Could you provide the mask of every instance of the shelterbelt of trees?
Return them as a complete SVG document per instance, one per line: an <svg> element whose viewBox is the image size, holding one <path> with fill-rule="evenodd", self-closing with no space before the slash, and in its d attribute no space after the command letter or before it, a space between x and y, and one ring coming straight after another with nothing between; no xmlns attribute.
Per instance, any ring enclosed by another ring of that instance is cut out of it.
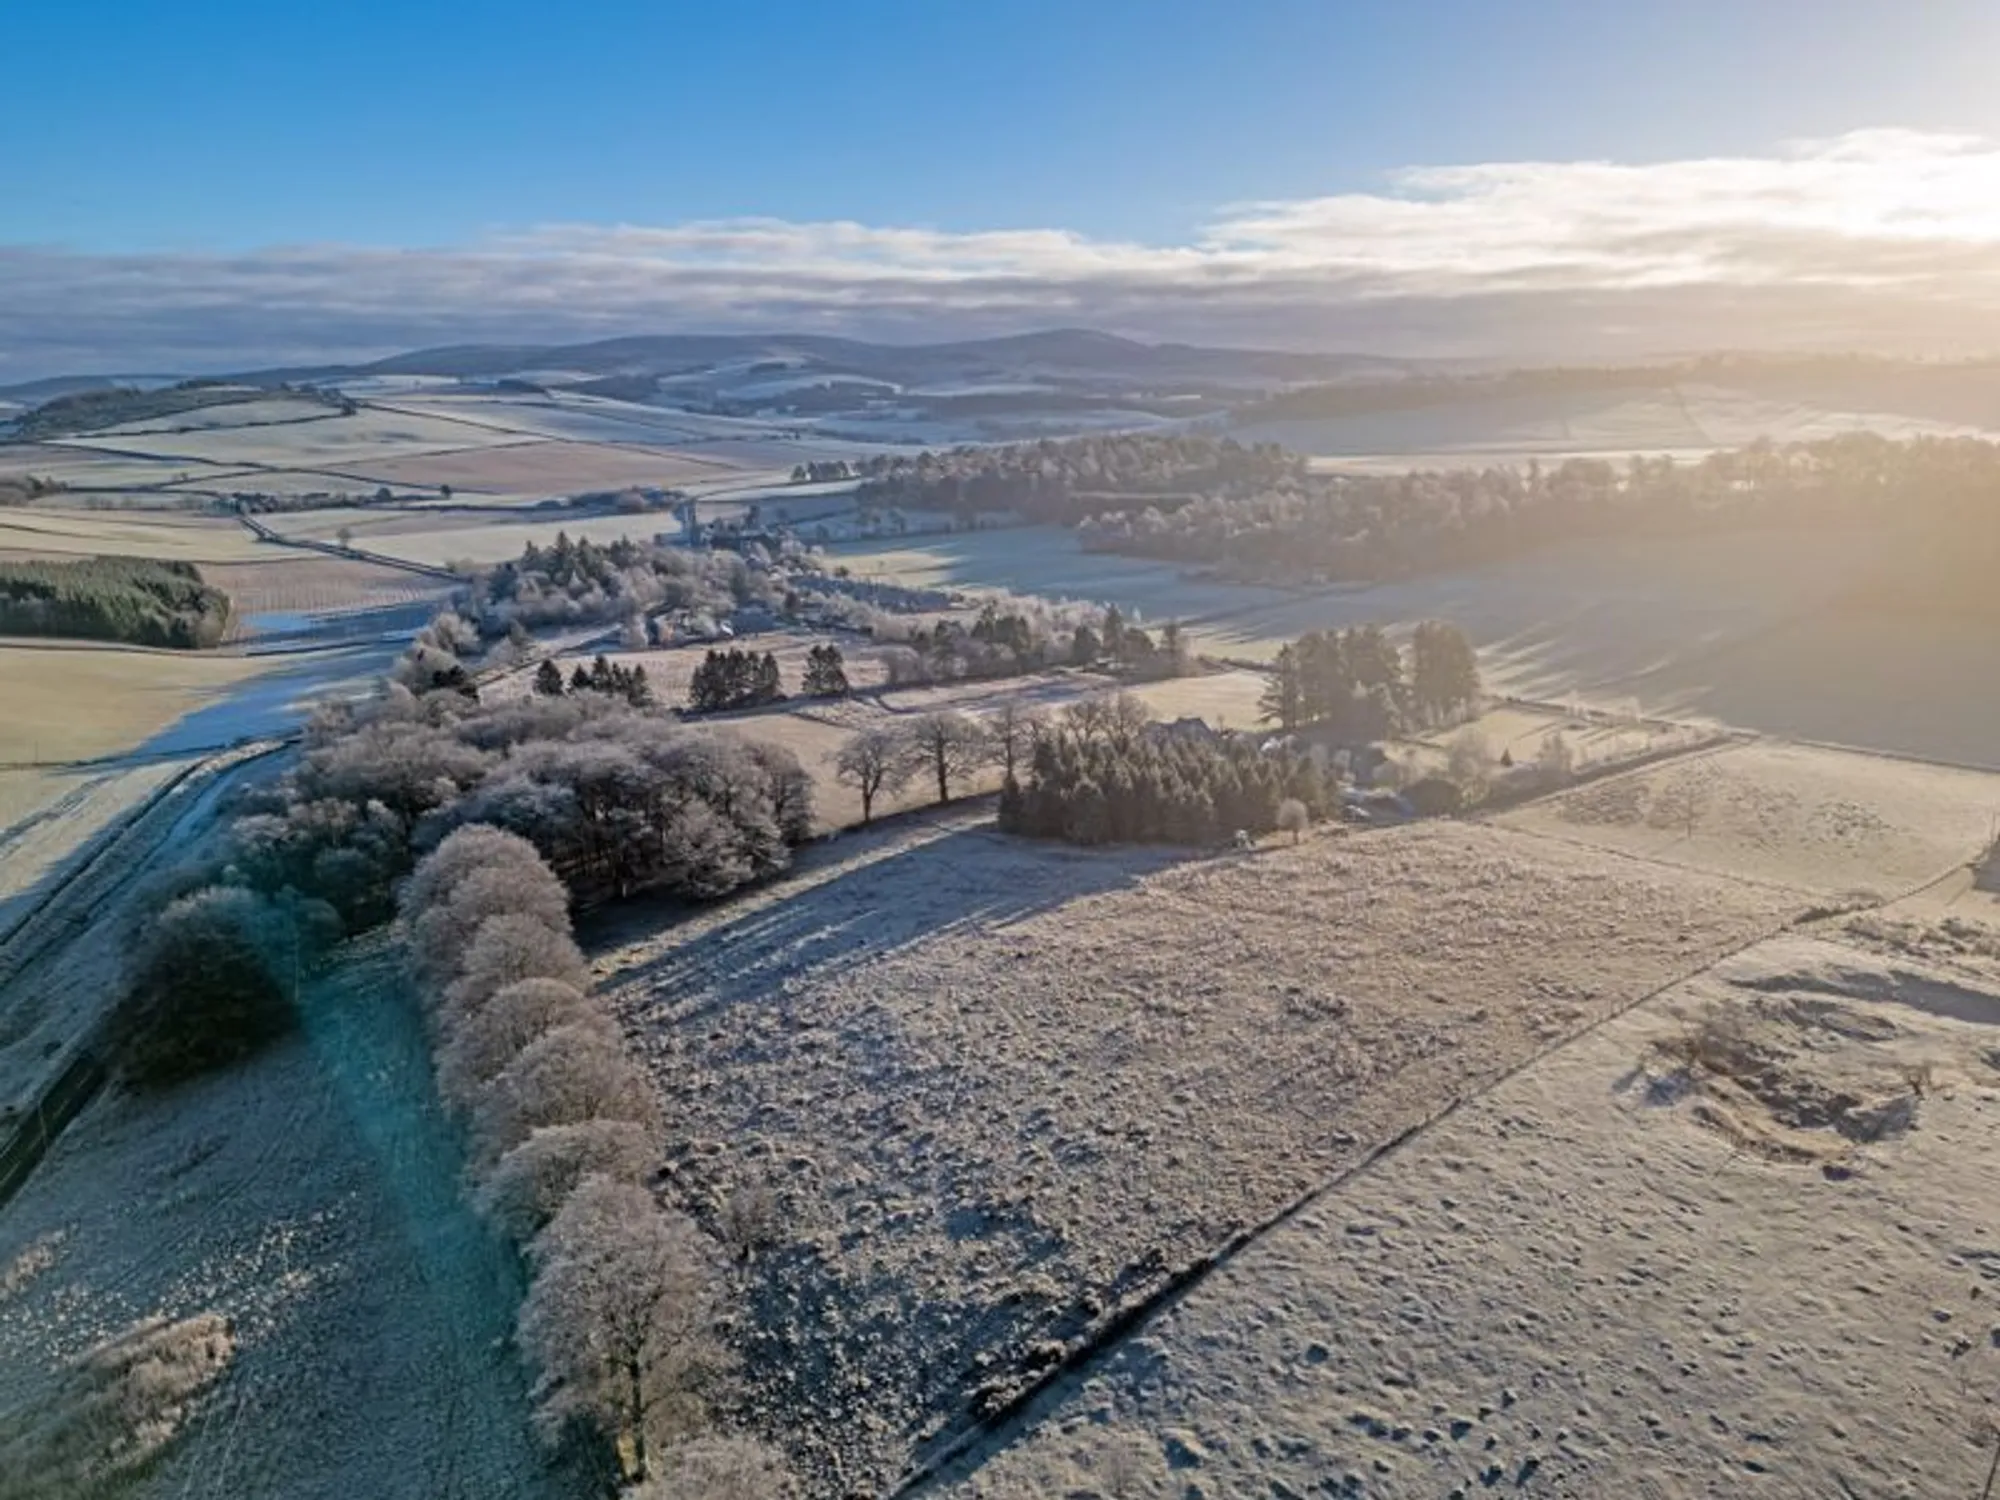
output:
<svg viewBox="0 0 2000 1500"><path fill-rule="evenodd" d="M0 563L0 634L103 640L158 647L197 649L218 645L228 627L232 610L228 594L205 583L194 565L108 555L72 561L36 560Z"/></svg>
<svg viewBox="0 0 2000 1500"><path fill-rule="evenodd" d="M1367 476L1312 474L1298 454L1196 434L1124 434L935 453L878 463L859 491L862 504L976 512L1008 509L1029 520L1075 525L1086 547L1216 567L1246 578L1276 581L1375 581L1488 562L1554 543L1596 537L1691 534L1772 525L1882 524L1904 539L1885 557L1882 587L1902 597L2000 609L2000 591L1989 586L2000 551L2000 446L1972 438L1893 439L1861 431L1807 443L1759 442L1688 463L1641 455L1622 462L1593 458Z"/></svg>
<svg viewBox="0 0 2000 1500"><path fill-rule="evenodd" d="M1398 476L1314 476L1250 492L1208 494L1170 511L1155 507L1091 518L1082 527L1085 545L1132 554L1221 565L1246 576L1368 581L1484 562L1579 538L1687 534L1776 525L1823 527L1862 523L1890 526L1914 543L1949 538L1955 551L1972 545L1990 562L2000 538L2000 446L1976 439L1919 438L1900 442L1866 432L1781 447L1766 441L1683 464L1668 458L1571 459L1555 465L1414 472Z"/></svg>

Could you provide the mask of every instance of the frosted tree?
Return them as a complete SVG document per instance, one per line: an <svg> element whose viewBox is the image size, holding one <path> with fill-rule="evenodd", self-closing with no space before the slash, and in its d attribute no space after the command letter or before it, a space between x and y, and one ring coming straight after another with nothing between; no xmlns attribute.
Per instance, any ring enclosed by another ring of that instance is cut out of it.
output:
<svg viewBox="0 0 2000 1500"><path fill-rule="evenodd" d="M594 1119L572 1124L539 1127L501 1157L480 1185L475 1201L480 1212L511 1239L524 1243L550 1221L583 1181L594 1176L636 1185L643 1181L658 1159L648 1130L628 1121Z"/></svg>
<svg viewBox="0 0 2000 1500"><path fill-rule="evenodd" d="M951 801L953 786L994 760L993 739L982 724L961 712L940 712L921 716L908 726L905 738L905 760L912 775L922 774L934 778L939 803Z"/></svg>
<svg viewBox="0 0 2000 1500"><path fill-rule="evenodd" d="M557 1028L529 1044L483 1091L474 1118L474 1132L484 1156L491 1161L515 1147L539 1127L582 1123L593 1119L620 1120L651 1130L658 1125L658 1106L650 1085L627 1056L614 1030L609 1036L599 1025L571 1025Z"/></svg>
<svg viewBox="0 0 2000 1500"><path fill-rule="evenodd" d="M719 1281L699 1232L687 1219L662 1212L643 1188L594 1176L580 1185L530 1247L536 1273L518 1321L518 1340L541 1374L536 1387L539 1423L552 1439L575 1420L592 1424L631 1454L632 1478L651 1479L655 1448L698 1432L705 1414L704 1396L723 1371L724 1357L715 1333Z"/></svg>
<svg viewBox="0 0 2000 1500"><path fill-rule="evenodd" d="M892 794L906 784L913 771L907 739L890 729L878 728L863 731L846 742L837 754L835 762L835 778L856 790L862 799L863 823L871 821L875 799L885 792Z"/></svg>

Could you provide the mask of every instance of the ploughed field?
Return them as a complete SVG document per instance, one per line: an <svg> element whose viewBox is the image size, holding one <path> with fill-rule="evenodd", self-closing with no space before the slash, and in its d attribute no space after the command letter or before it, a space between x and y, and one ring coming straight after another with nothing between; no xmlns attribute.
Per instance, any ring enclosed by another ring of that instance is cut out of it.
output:
<svg viewBox="0 0 2000 1500"><path fill-rule="evenodd" d="M784 883L601 955L599 966L667 1105L671 1195L709 1215L746 1186L768 1185L780 1205L775 1243L751 1264L750 1398L776 1430L794 1432L820 1493L871 1492L953 1444L1126 1306L1395 1136L1582 1027L1784 924L1804 903L1794 892L1476 824L1436 824L1205 858L1155 850L1087 853L1000 837L984 811L946 813L824 846Z"/></svg>

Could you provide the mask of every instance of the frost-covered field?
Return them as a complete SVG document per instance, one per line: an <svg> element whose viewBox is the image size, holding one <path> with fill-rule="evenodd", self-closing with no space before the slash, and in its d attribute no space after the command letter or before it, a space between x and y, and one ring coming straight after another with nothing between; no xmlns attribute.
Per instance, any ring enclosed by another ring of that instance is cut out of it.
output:
<svg viewBox="0 0 2000 1500"><path fill-rule="evenodd" d="M2000 822L2000 775L1766 742L1718 749L1602 781L1502 814L1500 821L1512 827L1667 862L1834 896L1863 893L1884 899L1967 865L1987 846Z"/></svg>
<svg viewBox="0 0 2000 1500"><path fill-rule="evenodd" d="M965 1482L935 1492L985 1500L1041 1500L1042 1496L1326 1495L1416 1500L1494 1493L1573 1496L1978 1496L2000 1437L2000 1338L1994 1335L2000 1268L1991 1205L2000 1201L2000 971L1973 976L1790 937L1762 945L1542 1061L1337 1189L1252 1246L1036 1412L1040 1425ZM1719 1008L1740 1040L1715 1072L1679 1070L1660 1050ZM1932 1080L1913 1094L1912 1069Z"/></svg>
<svg viewBox="0 0 2000 1500"><path fill-rule="evenodd" d="M93 435L63 440L63 445L82 451L103 449L154 455L168 462L188 460L235 468L340 469L408 456L502 445L530 440L469 423L366 406L350 416L333 412L274 425L226 426L143 435Z"/></svg>
<svg viewBox="0 0 2000 1500"><path fill-rule="evenodd" d="M37 887L191 764L186 757L97 771L0 772L0 937L8 933L26 910L28 899Z"/></svg>
<svg viewBox="0 0 2000 1500"><path fill-rule="evenodd" d="M834 546L829 554L859 577L947 588L1001 587L1053 597L1113 602L1148 625L1180 618L1199 650L1262 660L1307 630L1367 622L1395 625L1433 617L1454 620L1476 640L1490 686L1519 695L1716 720L1781 735L2000 768L2000 697L1967 688L1985 674L1991 635L1976 622L1945 617L1885 616L1841 604L1881 554L1883 537L1869 532L1761 531L1730 536L1573 544L1474 569L1379 585L1282 590L1189 577L1176 565L1084 552L1073 534L1053 528L1028 528Z"/></svg>
<svg viewBox="0 0 2000 1500"><path fill-rule="evenodd" d="M457 1134L434 1105L425 1035L391 961L379 951L307 990L302 1035L231 1071L156 1095L107 1091L72 1125L0 1220L0 1420L46 1393L61 1362L137 1318L217 1313L229 1318L237 1350L211 1395L194 1408L178 1440L127 1494L134 1500L253 1496L282 1500L430 1500L498 1496L561 1500L590 1492L572 1477L550 1472L529 1434L525 1378L508 1340L520 1277L516 1257L489 1237L461 1201Z"/></svg>
<svg viewBox="0 0 2000 1500"><path fill-rule="evenodd" d="M47 556L114 554L194 563L253 560L271 553L234 520L216 517L105 510L65 510L37 507L0 511L0 557L10 553Z"/></svg>
<svg viewBox="0 0 2000 1500"><path fill-rule="evenodd" d="M1139 1295L1456 1095L1613 1006L1692 970L1782 919L1799 901L1788 893L1474 825L1433 825L1193 861L1162 851L1086 852L1003 839L977 814L949 814L828 845L793 879L599 956L599 966L668 1103L674 1191L699 1207L745 1182L768 1180L781 1192L787 1248L760 1262L754 1329L757 1387L822 1462L836 1454L848 1484L879 1485L975 1403L999 1401L1123 1300Z"/></svg>

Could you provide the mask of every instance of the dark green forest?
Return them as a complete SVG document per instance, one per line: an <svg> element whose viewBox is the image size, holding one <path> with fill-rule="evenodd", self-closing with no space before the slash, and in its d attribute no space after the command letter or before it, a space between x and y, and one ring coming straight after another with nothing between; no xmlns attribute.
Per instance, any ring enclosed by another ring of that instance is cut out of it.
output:
<svg viewBox="0 0 2000 1500"><path fill-rule="evenodd" d="M218 645L229 626L231 607L227 594L204 582L192 564L103 555L76 561L35 560L0 562L0 634L102 640L157 647L197 649Z"/></svg>

